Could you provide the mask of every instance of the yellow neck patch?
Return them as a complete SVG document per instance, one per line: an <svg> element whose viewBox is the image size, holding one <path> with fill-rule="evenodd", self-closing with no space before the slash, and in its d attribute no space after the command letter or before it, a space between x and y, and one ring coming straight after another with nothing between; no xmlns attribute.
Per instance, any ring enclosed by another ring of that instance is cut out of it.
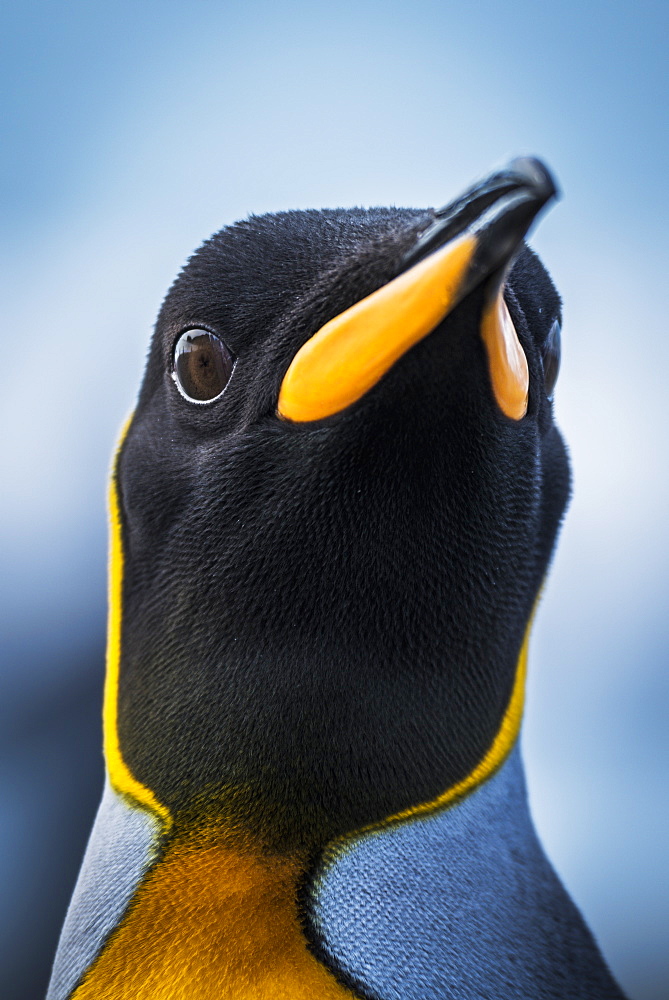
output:
<svg viewBox="0 0 669 1000"><path fill-rule="evenodd" d="M103 715L104 753L107 770L112 787L121 795L130 799L133 804L154 813L168 830L172 821L168 809L160 803L152 791L133 776L123 758L118 733L118 693L122 635L122 597L124 558L121 521L117 482L117 471L120 452L132 419L132 413L124 424L114 459L108 497L110 529L110 542L108 578L108 623Z"/></svg>

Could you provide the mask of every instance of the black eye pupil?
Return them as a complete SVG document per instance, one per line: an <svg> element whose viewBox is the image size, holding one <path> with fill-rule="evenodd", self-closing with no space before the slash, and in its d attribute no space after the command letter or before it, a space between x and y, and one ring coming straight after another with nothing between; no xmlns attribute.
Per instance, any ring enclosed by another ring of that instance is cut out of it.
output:
<svg viewBox="0 0 669 1000"><path fill-rule="evenodd" d="M556 318L551 327L543 349L543 359L545 391L548 398L552 399L560 368L561 352L561 329L559 321Z"/></svg>
<svg viewBox="0 0 669 1000"><path fill-rule="evenodd" d="M234 357L220 338L206 330L191 329L180 336L175 346L173 368L173 376L183 395L196 402L207 402L216 399L223 391L231 375L234 363Z"/></svg>

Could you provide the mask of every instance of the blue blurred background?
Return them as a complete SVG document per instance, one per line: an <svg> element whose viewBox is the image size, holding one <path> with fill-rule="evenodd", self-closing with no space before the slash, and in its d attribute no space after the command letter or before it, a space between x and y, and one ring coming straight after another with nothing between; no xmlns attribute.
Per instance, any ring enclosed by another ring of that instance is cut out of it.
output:
<svg viewBox="0 0 669 1000"><path fill-rule="evenodd" d="M104 644L107 468L118 426L134 402L153 320L169 282L188 255L210 232L252 211L356 204L436 205L512 155L537 152L554 168L566 196L533 237L565 297L565 354L557 401L557 416L572 450L576 491L535 630L524 744L535 819L552 860L591 924L614 971L634 1000L661 1000L669 995L668 756L667 575L669 484L665 423L669 352L667 324L668 5L664 2L444 2L239 3L24 0L2 8L0 71L7 94L0 197L8 224L0 240L3 320L3 490L0 504L2 660L0 899L3 996L8 1000L38 1000L43 994L59 928L102 785L99 723Z"/></svg>

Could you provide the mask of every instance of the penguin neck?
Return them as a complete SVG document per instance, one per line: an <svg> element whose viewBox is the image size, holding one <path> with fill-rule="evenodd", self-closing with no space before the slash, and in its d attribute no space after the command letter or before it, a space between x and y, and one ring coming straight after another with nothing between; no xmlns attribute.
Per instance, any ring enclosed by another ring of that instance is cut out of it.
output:
<svg viewBox="0 0 669 1000"><path fill-rule="evenodd" d="M541 849L530 815L520 751L517 744L498 770L466 796L440 810L340 843L328 852L315 879L310 910L310 932L321 958L354 990L377 996L424 995L427 982L437 994L467 998L507 995L503 983L513 984L513 996L535 996L537 976L551 985L545 996L581 995L583 974L594 984L591 996L619 996L589 932ZM454 994L446 990L449 984L458 983Z"/></svg>
<svg viewBox="0 0 669 1000"><path fill-rule="evenodd" d="M429 859L430 865L413 870L417 885L422 875L426 881L433 878L432 859L438 864L448 862L449 896L466 891L469 899L474 899L482 883L471 880L474 871L484 858L488 869L503 864L507 869L520 860L520 855L500 853L500 844L517 844L522 837L525 844L537 839L529 809L524 768L517 740L505 760L481 782L442 805L434 804L413 814L408 811L399 818L364 832L341 838L325 850L314 883L324 913L327 902L356 873L376 871L380 879L382 871L410 853L417 859ZM524 855L523 866L528 858Z"/></svg>

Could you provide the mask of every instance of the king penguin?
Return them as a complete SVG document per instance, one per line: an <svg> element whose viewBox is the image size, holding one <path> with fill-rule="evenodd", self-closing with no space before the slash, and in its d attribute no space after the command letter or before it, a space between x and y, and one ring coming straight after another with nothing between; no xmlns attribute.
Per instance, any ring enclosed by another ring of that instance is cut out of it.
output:
<svg viewBox="0 0 669 1000"><path fill-rule="evenodd" d="M569 461L551 412L560 352L561 304L547 272L523 238L557 190L542 162L525 157L494 173L441 210L370 209L295 211L249 218L214 235L195 253L171 287L159 314L137 406L121 437L111 483L110 613L104 710L106 787L59 944L47 1000L611 1000L623 998L582 918L541 850L529 813L519 747L529 627L570 491Z"/></svg>

